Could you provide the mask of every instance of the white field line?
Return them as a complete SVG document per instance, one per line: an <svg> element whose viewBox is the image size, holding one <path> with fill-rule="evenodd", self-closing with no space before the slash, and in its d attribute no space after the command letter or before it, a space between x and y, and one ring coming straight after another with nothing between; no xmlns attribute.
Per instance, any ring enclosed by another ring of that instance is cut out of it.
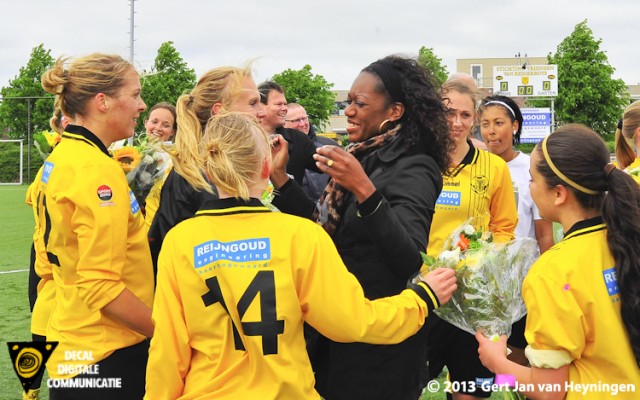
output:
<svg viewBox="0 0 640 400"><path fill-rule="evenodd" d="M26 272L30 270L26 269L21 269L19 270L1 271L0 270L0 274L8 274L13 273Z"/></svg>

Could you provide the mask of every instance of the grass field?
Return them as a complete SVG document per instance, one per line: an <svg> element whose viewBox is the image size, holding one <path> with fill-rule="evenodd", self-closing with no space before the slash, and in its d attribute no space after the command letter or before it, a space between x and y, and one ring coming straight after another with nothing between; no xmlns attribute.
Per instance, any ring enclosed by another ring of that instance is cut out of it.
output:
<svg viewBox="0 0 640 400"><path fill-rule="evenodd" d="M6 345L6 341L30 341L30 316L27 290L29 258L29 253L32 240L33 224L33 215L31 210L25 203L26 184L21 186L0 186L0 219L2 226L0 234L0 340L2 344L0 348L0 400L12 400L21 399L21 386L13 370Z"/></svg>
<svg viewBox="0 0 640 400"><path fill-rule="evenodd" d="M29 252L32 240L33 226L33 215L31 209L24 203L27 185L20 186L0 186L0 220L2 224L0 231L0 343L0 400L21 400L21 387L18 379L13 370L6 345L6 341L30 341L30 316L27 291L29 258ZM425 393L421 400L443 400L447 398L441 388L438 393ZM45 394L40 396L40 400L47 400L49 396ZM498 394L494 394L492 398L499 399ZM439 380L442 389L442 376Z"/></svg>

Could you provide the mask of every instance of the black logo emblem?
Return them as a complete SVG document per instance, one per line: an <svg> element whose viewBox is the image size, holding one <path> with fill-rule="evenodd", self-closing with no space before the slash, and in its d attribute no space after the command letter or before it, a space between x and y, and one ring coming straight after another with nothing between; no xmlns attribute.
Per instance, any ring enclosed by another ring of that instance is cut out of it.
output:
<svg viewBox="0 0 640 400"><path fill-rule="evenodd" d="M36 341L32 342L7 342L8 347L14 370L21 382L23 389L26 393L37 375L44 369L47 361L54 350L57 346L59 342L47 342Z"/></svg>

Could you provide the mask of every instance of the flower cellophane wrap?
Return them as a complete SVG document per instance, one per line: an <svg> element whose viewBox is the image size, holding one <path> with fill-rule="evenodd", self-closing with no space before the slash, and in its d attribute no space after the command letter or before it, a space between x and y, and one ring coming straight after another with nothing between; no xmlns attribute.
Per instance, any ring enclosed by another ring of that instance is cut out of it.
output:
<svg viewBox="0 0 640 400"><path fill-rule="evenodd" d="M435 313L444 320L472 334L479 330L487 337L496 337L503 334L510 335L512 324L522 318L527 312L521 295L522 283L529 269L539 254L537 242L529 238L516 239L506 243L495 243L491 233L487 231L483 232L476 228L475 218L471 218L456 228L445 242L445 250L436 258L422 253L424 264L422 278L429 272L439 267L455 269L458 288L448 303L438 308Z"/></svg>
<svg viewBox="0 0 640 400"><path fill-rule="evenodd" d="M269 181L267 187L263 193L261 197L261 202L268 208L272 211L279 212L279 211L276 206L272 204L273 199L275 195L274 190L275 190L273 185L271 181Z"/></svg>
<svg viewBox="0 0 640 400"><path fill-rule="evenodd" d="M160 180L171 165L170 156L165 152L163 147L171 145L169 143L163 143L153 139L148 138L147 135L140 135L134 139L133 147L130 145L116 144L111 148L111 152L114 159L119 162L126 176L129 186L139 202L144 204L145 200L154 184Z"/></svg>

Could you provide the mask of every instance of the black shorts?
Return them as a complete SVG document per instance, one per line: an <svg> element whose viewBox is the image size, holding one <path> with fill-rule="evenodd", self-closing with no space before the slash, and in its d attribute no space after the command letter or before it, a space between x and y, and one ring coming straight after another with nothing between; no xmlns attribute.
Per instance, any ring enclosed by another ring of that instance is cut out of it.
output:
<svg viewBox="0 0 640 400"><path fill-rule="evenodd" d="M428 350L428 363L430 376L434 380L442 371L444 366L447 366L452 387L458 392L482 398L487 398L491 397L491 390L482 390L493 385L495 376L492 372L481 364L478 353L478 343L474 336L444 321L435 315L430 315L427 320Z"/></svg>
<svg viewBox="0 0 640 400"><path fill-rule="evenodd" d="M521 349L525 349L528 345L524 335L525 331L526 319L526 315L522 318L516 322L512 325L512 331L510 336L508 340L508 344L513 347Z"/></svg>
<svg viewBox="0 0 640 400"><path fill-rule="evenodd" d="M111 400L115 399L122 400L141 400L145 393L145 382L149 345L149 341L145 340L138 344L117 350L106 358L98 362L99 367L98 374L84 374L78 375L73 378L120 378L121 388L59 388L51 387L49 391L51 400Z"/></svg>

